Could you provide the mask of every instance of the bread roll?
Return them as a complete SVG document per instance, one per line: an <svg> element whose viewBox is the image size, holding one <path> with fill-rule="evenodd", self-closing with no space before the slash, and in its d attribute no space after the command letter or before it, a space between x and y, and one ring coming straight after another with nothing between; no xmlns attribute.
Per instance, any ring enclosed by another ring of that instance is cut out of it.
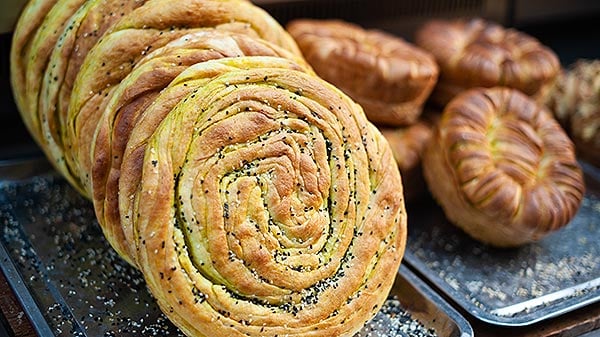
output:
<svg viewBox="0 0 600 337"><path fill-rule="evenodd" d="M472 89L459 95L448 104L430 142L426 148L423 161L424 173L430 191L443 208L448 219L476 239L495 246L506 247L519 245L538 240L566 225L576 213L584 193L584 184L581 170L576 160L572 142L547 110L517 90L506 88Z"/></svg>
<svg viewBox="0 0 600 337"><path fill-rule="evenodd" d="M559 60L553 52L531 36L513 29L507 29L497 24L480 19L461 19L457 20L431 20L417 31L415 41L417 45L433 54L440 67L440 79L431 97L433 101L442 106L449 102L455 96L468 88L504 86L517 89L534 98L543 97L548 91L560 70Z"/></svg>
<svg viewBox="0 0 600 337"><path fill-rule="evenodd" d="M377 124L396 126L413 124L421 114L423 105L437 81L438 68L432 56L428 53L398 37L380 31L368 30L347 22L332 20L323 21L304 19L291 22L287 27L289 32L296 40L303 54L319 75L337 86L362 105L369 120Z"/></svg>
<svg viewBox="0 0 600 337"><path fill-rule="evenodd" d="M91 165L91 184L96 214L106 236L119 253L133 264L135 260L134 247L127 243L133 239L127 219L121 217L118 200L120 196L131 195L122 191L119 185L122 167L131 164L123 159L130 136L134 128L151 134L169 111L163 106L158 110L154 99L183 72L194 64L213 59L244 56L277 56L282 58L279 63L272 62L273 66L284 66L297 70L304 70L312 73L304 62L293 54L262 39L256 39L247 35L209 28L192 32L170 42L145 56L123 80L115 85L101 115L92 117L96 122L95 132L90 137L91 154L94 159ZM191 90L187 87L178 86L174 94L166 104L174 104ZM139 175L137 165L134 170L128 170L126 177ZM215 74L210 72L205 75L209 78Z"/></svg>
<svg viewBox="0 0 600 337"><path fill-rule="evenodd" d="M563 73L555 83L547 100L546 104L567 131L575 143L576 149L580 156L595 165L600 167L600 60L579 60Z"/></svg>
<svg viewBox="0 0 600 337"><path fill-rule="evenodd" d="M324 82L303 72L257 65L253 59L208 61L188 69L176 85L192 87L192 91L174 107L147 141L139 139L145 148L138 179L120 180L135 193L130 199L133 236L140 266L154 295L165 312L170 312L189 335L212 336L314 336L352 336L385 300L399 264L398 252L403 251L405 242L405 220L399 176L388 145L372 125L368 124L358 106ZM225 72L206 83L197 80L221 67ZM168 89L154 101L157 108L172 97Z"/></svg>

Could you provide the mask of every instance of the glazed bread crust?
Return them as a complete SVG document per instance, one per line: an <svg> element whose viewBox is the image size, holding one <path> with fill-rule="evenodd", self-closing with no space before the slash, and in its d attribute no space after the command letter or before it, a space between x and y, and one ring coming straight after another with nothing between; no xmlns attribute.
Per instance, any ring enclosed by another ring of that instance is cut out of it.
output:
<svg viewBox="0 0 600 337"><path fill-rule="evenodd" d="M583 197L584 187L582 173L576 160L572 143L548 111L517 90L506 88L472 89L456 97L447 106L424 155L424 174L431 192L443 208L449 220L476 239L495 246L515 246L538 240L550 233L566 225L575 214Z"/></svg>
<svg viewBox="0 0 600 337"><path fill-rule="evenodd" d="M487 87L504 86L517 89L532 97L540 97L546 94L561 69L559 60L553 52L531 36L513 29L507 29L497 24L480 19L471 19L467 20L433 20L427 23L417 31L415 41L417 45L433 54L440 67L440 77L439 84L432 95L432 99L440 105L444 105L460 92L473 87Z"/></svg>
<svg viewBox="0 0 600 337"><path fill-rule="evenodd" d="M406 125L414 123L421 113L423 104L433 89L438 77L438 67L430 54L399 38L380 31L366 30L356 25L341 21L329 20L324 21L303 19L291 22L287 27L289 32L296 40L302 52L307 60L321 77L337 86L362 105L369 120L377 124L396 125Z"/></svg>

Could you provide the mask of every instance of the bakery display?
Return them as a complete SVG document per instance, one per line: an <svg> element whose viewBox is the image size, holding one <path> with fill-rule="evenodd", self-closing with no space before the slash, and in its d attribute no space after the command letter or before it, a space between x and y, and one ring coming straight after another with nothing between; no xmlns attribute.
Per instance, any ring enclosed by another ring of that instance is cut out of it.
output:
<svg viewBox="0 0 600 337"><path fill-rule="evenodd" d="M470 88L503 86L517 89L536 99L542 99L552 85L560 70L560 63L553 51L543 45L536 39L524 33L478 18L472 19L438 20L430 20L415 33L415 44L433 54L440 68L440 78L431 96L432 101L442 106L448 103L453 97Z"/></svg>
<svg viewBox="0 0 600 337"><path fill-rule="evenodd" d="M597 166L600 166L600 60L579 60L561 74L550 92L545 103L568 132L575 144L577 152L586 160Z"/></svg>
<svg viewBox="0 0 600 337"><path fill-rule="evenodd" d="M401 178L388 142L366 118L361 107L338 89L315 75L301 56L293 40L268 14L244 0L137 1L121 5L121 1L34 0L26 7L16 29L11 58L13 91L25 123L51 161L72 185L91 200L105 236L123 258L142 271L147 285L166 316L188 336L352 336L380 309L394 281L406 244L406 219Z"/></svg>
<svg viewBox="0 0 600 337"><path fill-rule="evenodd" d="M537 310L505 314L525 303L590 280L588 249L595 250L586 223L595 218L595 167L600 165L600 62L582 60L562 70L555 54L531 36L481 19L431 20L418 31L415 46L399 37L339 20L293 20L286 30L266 12L246 0L30 0L15 29L11 52L11 85L24 123L49 160L65 179L31 170L36 177L20 190L7 184L5 199L16 199L4 208L7 227L3 243L20 270L33 270L20 276L31 289L46 282L47 265L60 282L58 292L46 287L33 295L52 327L63 327L53 317L72 309L65 321L87 334L123 333L134 334L183 334L189 336L353 336L374 334L379 324L399 333L408 332L387 318L402 318L399 311L388 311L388 304L413 306L413 296L394 285L408 240L411 253L407 262L439 289L463 289L470 307L453 298L463 311L477 314L479 308L514 323ZM378 16L376 21L363 21L400 32L416 22L389 22ZM449 332L438 311L429 310L434 317L431 335ZM416 226L407 237L407 215ZM588 191L575 153L581 157ZM85 249L76 254L70 245L75 242ZM540 241L545 241L510 250L497 250ZM86 259L91 274L79 268ZM33 268L18 256L29 255ZM93 273L100 286L90 287ZM565 260L578 268L563 269ZM103 233L113 250L97 236ZM123 280L123 287L114 287L115 279ZM59 221L66 231L57 231ZM518 277L527 274L528 283Z"/></svg>
<svg viewBox="0 0 600 337"><path fill-rule="evenodd" d="M438 67L433 57L427 52L397 37L381 31L367 30L354 24L337 20L321 20L297 19L287 26L288 30L297 42L304 56L318 74L341 89L362 105L370 121L377 124L396 126L413 124L421 114L423 105L437 81Z"/></svg>
<svg viewBox="0 0 600 337"><path fill-rule="evenodd" d="M424 175L430 190L444 211L449 220L476 239L492 245L504 247L515 246L538 240L550 233L566 225L578 210L584 191L582 172L576 160L572 142L547 110L519 91L507 88L481 88L464 91L447 105L424 154L423 161Z"/></svg>
<svg viewBox="0 0 600 337"><path fill-rule="evenodd" d="M421 197L427 193L427 187L422 175L422 164L421 166L423 152L432 135L434 122L428 119L421 118L414 124L406 127L390 128L381 128L379 129L390 145L392 152L400 170L402 176L404 195L407 203L417 202Z"/></svg>

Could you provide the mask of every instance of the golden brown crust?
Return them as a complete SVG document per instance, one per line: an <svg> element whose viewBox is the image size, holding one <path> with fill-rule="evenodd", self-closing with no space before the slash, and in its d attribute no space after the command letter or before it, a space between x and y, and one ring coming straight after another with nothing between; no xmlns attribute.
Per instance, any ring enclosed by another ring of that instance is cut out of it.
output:
<svg viewBox="0 0 600 337"><path fill-rule="evenodd" d="M111 26L134 9L143 5L146 1L98 0L83 1L79 0L47 1L32 1L21 16L28 19L19 21L16 31L11 54L13 70L12 79L17 101L25 121L37 141L55 166L76 188L89 197L89 191L82 189L81 180L89 180L89 177L82 178L67 165L64 152L63 127L67 118L67 111L75 78L90 50Z"/></svg>
<svg viewBox="0 0 600 337"><path fill-rule="evenodd" d="M433 133L431 122L421 119L411 126L398 128L381 128L380 131L390 145L394 157L402 175L404 195L407 202L413 202L417 200L426 193L427 189L422 174L422 156L426 145Z"/></svg>
<svg viewBox="0 0 600 337"><path fill-rule="evenodd" d="M115 25L110 30L89 54L77 77L67 114L66 124L70 126L63 131L64 146L72 149L65 157L70 170L79 178L82 189L90 195L91 191L89 180L92 165L91 150L96 126L114 88L135 66L145 55L175 39L200 29L213 27L219 29L238 32L271 41L295 52L299 53L293 40L274 19L259 8L246 1L224 0L187 0L176 6L169 5L170 0L158 0L148 2L125 16Z"/></svg>
<svg viewBox="0 0 600 337"><path fill-rule="evenodd" d="M564 71L556 82L546 100L546 104L570 135L574 142L578 153L586 160L597 166L600 166L600 60L579 60L568 69Z"/></svg>
<svg viewBox="0 0 600 337"><path fill-rule="evenodd" d="M70 18L79 14L83 0L66 0L62 1L46 0L38 0L29 2L16 26L11 48L11 82L15 99L23 120L33 137L54 165L72 185L76 181L67 168L62 152L56 145L56 129L61 126L55 111L51 111L50 118L42 116L40 109L42 92L42 86L47 79L44 75L56 46L60 44L63 36L69 33Z"/></svg>
<svg viewBox="0 0 600 337"><path fill-rule="evenodd" d="M303 69L309 71L303 60L282 48L263 40L258 40L247 35L212 29L204 29L183 36L148 54L136 66L115 88L98 123L94 137L92 176L93 198L97 216L106 236L113 245L128 261L135 263L135 253L127 243L133 239L130 232L124 233L124 228L129 228L127 218L121 219L118 203L119 195L128 195L126 189L118 187L121 174L121 165L129 165L123 161L127 143L134 128L146 130L148 138L165 116L158 113L152 105L159 94L164 89L184 71L192 65L209 60L229 57L252 56L276 56L291 60L296 60L296 63L287 62L291 68L298 70ZM138 176L137 168L127 171L126 176ZM190 90L185 88L179 88L179 98ZM214 76L219 72L215 70L205 76ZM175 105L175 96L169 99ZM146 113L155 115L144 117Z"/></svg>
<svg viewBox="0 0 600 337"><path fill-rule="evenodd" d="M295 39L307 60L321 77L339 87L362 105L368 118L375 123L394 125L405 125L414 123L421 112L423 103L429 95L437 79L438 69L433 57L428 53L412 45L397 37L379 31L367 30L355 25L341 21L322 21L305 19L294 21L287 26L288 30Z"/></svg>
<svg viewBox="0 0 600 337"><path fill-rule="evenodd" d="M545 235L566 225L576 213L584 193L583 176L575 158L573 145L559 125L546 110L518 91L506 88L473 89L459 95L449 103L431 141L426 149L423 162L425 178L433 195L442 206L448 218L476 239L498 246L514 246L541 239Z"/></svg>
<svg viewBox="0 0 600 337"><path fill-rule="evenodd" d="M301 58L293 41L273 19L246 0L129 1L118 19L109 15L120 1L107 0L35 2L24 17L15 43L26 51L13 50L15 63L14 83L25 76L25 86L16 86L21 112L37 138L51 136L40 144L71 183L92 198L103 231L120 255L142 271L149 288L168 317L189 336L352 336L381 307L394 281L405 248L406 220L400 175L387 142L365 116L360 107L340 91L316 76ZM27 24L29 18L44 22ZM95 27L97 35L85 35ZM34 57L21 63L23 55Z"/></svg>
<svg viewBox="0 0 600 337"><path fill-rule="evenodd" d="M507 29L497 24L479 19L468 20L433 20L427 23L417 31L415 41L417 45L433 54L440 67L440 86L435 88L432 99L442 106L458 93L469 88L503 86L517 89L531 96L543 95L552 84L560 70L560 64L556 55L533 37L513 29Z"/></svg>
<svg viewBox="0 0 600 337"><path fill-rule="evenodd" d="M389 147L377 130L367 122L358 105L316 77L288 69L249 67L249 70L229 71L205 83L194 83L197 74L216 67L255 62L250 58L240 61L236 59L208 61L189 69L185 81L194 89L174 107L147 142L139 182L129 182L135 189L133 209L133 226L139 264L163 310L176 316L188 334L202 336L288 335L293 336L352 336L376 311L388 292L399 264L398 253L404 250L406 228L400 178ZM160 97L155 101L162 106Z"/></svg>
<svg viewBox="0 0 600 337"><path fill-rule="evenodd" d="M16 100L26 125L58 170L78 189L86 196L91 197L90 178L91 159L89 154L96 123L106 103L106 99L113 86L121 80L145 53L195 29L216 26L224 30L240 32L268 40L298 55L299 51L293 40L273 18L247 1L225 0L188 0L177 6L172 6L161 0L148 1L96 0L36 0L27 6L17 27L11 53L12 69L11 74ZM76 84L78 75L86 78L80 81L91 85ZM100 47L116 48L107 52ZM97 50L92 57L88 57L92 49ZM120 33L121 40L113 38ZM75 95L70 94L76 86Z"/></svg>
<svg viewBox="0 0 600 337"><path fill-rule="evenodd" d="M16 104L20 111L30 111L30 107L26 96L27 94L26 79L28 70L28 62L34 37L47 14L53 7L58 0L33 0L28 2L21 15L29 18L29 20L20 20L16 25L12 40L10 60L11 74L11 84ZM22 113L23 121L38 144L40 141L39 121L34 116L34 112Z"/></svg>

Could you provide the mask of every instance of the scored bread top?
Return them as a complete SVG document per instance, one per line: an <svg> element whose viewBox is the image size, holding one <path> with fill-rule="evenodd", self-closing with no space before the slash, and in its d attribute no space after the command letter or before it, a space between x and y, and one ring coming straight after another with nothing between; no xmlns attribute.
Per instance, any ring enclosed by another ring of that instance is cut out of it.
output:
<svg viewBox="0 0 600 337"><path fill-rule="evenodd" d="M531 96L538 94L552 83L560 71L560 63L555 53L543 45L536 39L526 34L513 29L507 29L495 23L476 18L477 19L443 20L433 20L427 23L417 31L415 41L417 45L433 54L440 67L440 81L449 84L453 84L463 88L505 86L517 89Z"/></svg>
<svg viewBox="0 0 600 337"><path fill-rule="evenodd" d="M363 106L370 120L376 123L399 125L409 124L415 121L421 111L420 107L429 95L437 80L438 68L432 56L428 53L396 36L378 30L366 30L352 23L336 20L317 20L303 19L291 22L287 27L289 32L296 40L306 59L320 76L334 84L344 91ZM416 112L410 112L411 116L405 117L385 111L385 104L391 106L405 104L415 107ZM369 107L375 102L380 104L372 109Z"/></svg>
<svg viewBox="0 0 600 337"><path fill-rule="evenodd" d="M582 173L575 157L573 144L548 111L517 90L506 88L472 89L458 96L448 104L426 152L424 165L429 187L436 198L442 205L449 219L477 238L489 243L501 246L509 246L537 240L545 235L566 225L575 214L583 197L584 189Z"/></svg>

